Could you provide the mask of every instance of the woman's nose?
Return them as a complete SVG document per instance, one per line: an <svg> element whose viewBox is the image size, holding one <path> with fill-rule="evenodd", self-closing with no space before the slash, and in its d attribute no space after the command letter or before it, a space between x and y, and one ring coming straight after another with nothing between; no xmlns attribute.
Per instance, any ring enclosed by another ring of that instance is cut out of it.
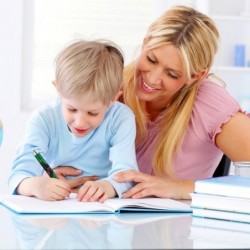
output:
<svg viewBox="0 0 250 250"><path fill-rule="evenodd" d="M147 78L149 82L147 83L150 84L153 88L153 86L161 84L162 80L162 71L159 69L155 69L153 70L149 72L148 71L148 75Z"/></svg>

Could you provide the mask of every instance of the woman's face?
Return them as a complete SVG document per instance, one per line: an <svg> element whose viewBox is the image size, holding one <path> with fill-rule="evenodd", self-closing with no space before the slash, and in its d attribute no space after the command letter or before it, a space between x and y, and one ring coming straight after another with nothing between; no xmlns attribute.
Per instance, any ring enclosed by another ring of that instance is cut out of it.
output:
<svg viewBox="0 0 250 250"><path fill-rule="evenodd" d="M191 84L194 80L188 82L184 67L179 50L172 45L165 45L155 49L149 50L143 49L140 56L137 61L135 79L135 92L138 98L146 102L151 102L156 104L160 107L165 107L170 101L177 91L181 89L185 84Z"/></svg>

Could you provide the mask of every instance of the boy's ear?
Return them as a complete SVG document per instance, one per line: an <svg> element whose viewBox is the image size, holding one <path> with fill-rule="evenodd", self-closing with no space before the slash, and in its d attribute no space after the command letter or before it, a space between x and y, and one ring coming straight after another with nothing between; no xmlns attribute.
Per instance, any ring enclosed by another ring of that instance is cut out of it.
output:
<svg viewBox="0 0 250 250"><path fill-rule="evenodd" d="M114 102L117 101L122 94L122 93L121 89L116 95L112 101L111 102L109 107L111 107L111 104L112 106Z"/></svg>
<svg viewBox="0 0 250 250"><path fill-rule="evenodd" d="M122 91L120 89L119 91L116 95L112 101L112 103L113 103L118 100L121 95L122 95Z"/></svg>
<svg viewBox="0 0 250 250"><path fill-rule="evenodd" d="M52 84L56 87L56 80L52 80Z"/></svg>
<svg viewBox="0 0 250 250"><path fill-rule="evenodd" d="M52 80L52 84L53 84L55 88L57 93L58 93L57 87L56 84L56 80Z"/></svg>

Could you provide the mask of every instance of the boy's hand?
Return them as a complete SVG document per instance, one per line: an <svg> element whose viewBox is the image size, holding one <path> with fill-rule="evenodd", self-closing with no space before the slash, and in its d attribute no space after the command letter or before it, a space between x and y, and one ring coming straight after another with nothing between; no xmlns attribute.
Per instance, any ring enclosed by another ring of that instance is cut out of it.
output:
<svg viewBox="0 0 250 250"><path fill-rule="evenodd" d="M84 202L91 201L96 201L103 202L107 199L115 196L115 191L113 187L108 181L104 180L99 180L101 181L87 181L79 190L77 197L76 197L78 201Z"/></svg>
<svg viewBox="0 0 250 250"><path fill-rule="evenodd" d="M17 193L23 195L30 196L34 196L40 199L45 200L62 200L69 196L70 192L70 188L69 184L61 180L53 178L50 178L46 175L42 176L40 176L27 178L22 181L19 185L17 189Z"/></svg>

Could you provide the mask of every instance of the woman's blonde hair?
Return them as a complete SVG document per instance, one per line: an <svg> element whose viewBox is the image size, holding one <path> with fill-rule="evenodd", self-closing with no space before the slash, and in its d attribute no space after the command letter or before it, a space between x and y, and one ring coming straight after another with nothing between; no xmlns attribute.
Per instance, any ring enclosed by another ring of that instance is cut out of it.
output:
<svg viewBox="0 0 250 250"><path fill-rule="evenodd" d="M173 45L179 49L186 72L189 79L203 71L208 72L213 64L214 58L218 48L219 33L212 19L205 15L190 7L184 6L175 6L167 11L149 26L144 45L146 49L150 50L165 45ZM201 81L206 75L197 80L190 86L185 85L174 97L170 105L166 110L166 115L162 121L162 129L158 137L154 153L153 164L154 173L158 175L163 175L176 176L171 166L174 153L181 144L189 121L191 116L194 101L196 97L197 90ZM134 85L134 78L135 62L133 62L124 69L124 79L123 100L134 112L136 116L137 128L137 135L136 142L138 146L147 135L147 114L144 108L144 103L135 96Z"/></svg>
<svg viewBox="0 0 250 250"><path fill-rule="evenodd" d="M94 101L100 101L105 104L109 104L111 100L113 100L121 88L122 82L124 62L123 56L121 51L115 43L105 40L97 40L89 41L79 40L69 45L58 54L55 60L56 69L55 70L55 84L59 94L67 98L83 96L84 95L89 97Z"/></svg>

